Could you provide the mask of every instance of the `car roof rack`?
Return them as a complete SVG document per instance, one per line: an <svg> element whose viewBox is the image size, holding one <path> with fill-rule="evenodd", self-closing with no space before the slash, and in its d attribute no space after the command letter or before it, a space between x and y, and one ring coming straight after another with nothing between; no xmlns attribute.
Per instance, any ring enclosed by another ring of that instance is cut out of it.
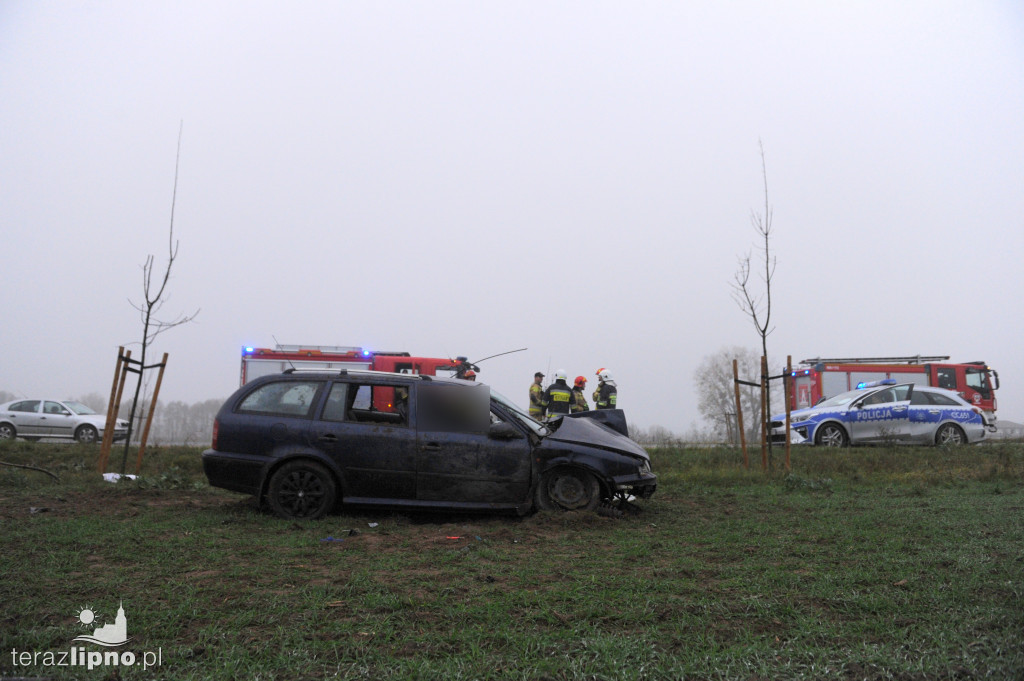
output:
<svg viewBox="0 0 1024 681"><path fill-rule="evenodd" d="M292 366L285 370L281 373L289 375L299 373L315 373L324 374L347 375L350 371L346 368L342 368L334 372L320 368L321 369L303 367L301 368Z"/></svg>

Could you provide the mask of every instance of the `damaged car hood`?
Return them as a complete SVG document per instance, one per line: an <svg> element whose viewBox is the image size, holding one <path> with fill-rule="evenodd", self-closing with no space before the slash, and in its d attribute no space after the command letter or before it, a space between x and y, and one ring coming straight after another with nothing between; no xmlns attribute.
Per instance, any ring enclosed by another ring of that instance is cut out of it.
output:
<svg viewBox="0 0 1024 681"><path fill-rule="evenodd" d="M636 442L591 419L585 418L563 418L555 431L544 438L544 444L561 442L585 445L628 454L649 461L649 454Z"/></svg>

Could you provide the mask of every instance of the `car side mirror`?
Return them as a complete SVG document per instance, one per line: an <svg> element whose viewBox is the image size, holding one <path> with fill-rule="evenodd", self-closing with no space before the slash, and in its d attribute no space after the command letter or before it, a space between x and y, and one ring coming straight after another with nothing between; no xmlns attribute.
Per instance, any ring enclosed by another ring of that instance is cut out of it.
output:
<svg viewBox="0 0 1024 681"><path fill-rule="evenodd" d="M489 438L507 440L518 439L523 437L522 433L516 429L513 425L507 422L492 423L488 431Z"/></svg>

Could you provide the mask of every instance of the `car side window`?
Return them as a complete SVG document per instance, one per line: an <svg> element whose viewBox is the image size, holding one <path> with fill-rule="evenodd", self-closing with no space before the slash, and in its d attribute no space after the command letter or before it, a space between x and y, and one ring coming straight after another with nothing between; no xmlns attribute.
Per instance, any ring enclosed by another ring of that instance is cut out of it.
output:
<svg viewBox="0 0 1024 681"><path fill-rule="evenodd" d="M884 389L869 396L863 401L862 405L865 407L894 402L895 400L895 392L891 389Z"/></svg>
<svg viewBox="0 0 1024 681"><path fill-rule="evenodd" d="M409 422L408 417L408 387L369 383L362 384L349 384L346 401L348 405L342 420L360 423L384 424L394 426L407 427Z"/></svg>
<svg viewBox="0 0 1024 681"><path fill-rule="evenodd" d="M312 409L318 391L323 382L311 381L307 382L287 381L268 383L260 386L244 398L236 410L241 413L254 413L289 416L308 417Z"/></svg>
<svg viewBox="0 0 1024 681"><path fill-rule="evenodd" d="M37 412L40 402L37 400L26 400L13 404L9 407L10 411L25 412Z"/></svg>
<svg viewBox="0 0 1024 681"><path fill-rule="evenodd" d="M322 420L333 421L344 421L347 401L348 385L343 383L334 383L329 392L322 416Z"/></svg>
<svg viewBox="0 0 1024 681"><path fill-rule="evenodd" d="M924 392L914 391L911 396L911 405L918 406L924 405L928 405L932 404L929 394Z"/></svg>
<svg viewBox="0 0 1024 681"><path fill-rule="evenodd" d="M940 406L951 406L962 407L962 405L952 398L948 396L937 393L927 393L928 397L931 401L932 404Z"/></svg>
<svg viewBox="0 0 1024 681"><path fill-rule="evenodd" d="M65 413L65 409L59 403L50 401L44 401L44 413L54 415L59 415Z"/></svg>

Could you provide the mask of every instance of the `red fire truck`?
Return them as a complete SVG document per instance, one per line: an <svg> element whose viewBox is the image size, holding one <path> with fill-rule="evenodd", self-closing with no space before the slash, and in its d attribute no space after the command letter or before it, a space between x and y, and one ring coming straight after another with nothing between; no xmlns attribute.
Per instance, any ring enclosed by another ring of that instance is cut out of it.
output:
<svg viewBox="0 0 1024 681"><path fill-rule="evenodd" d="M898 381L944 388L957 392L962 398L983 410L989 422L994 424L997 402L993 392L999 387L998 373L981 361L948 364L949 356L918 356L905 357L849 358L819 358L805 359L792 371L793 385L790 407L797 409L813 406L823 399L857 388L860 384L892 378Z"/></svg>
<svg viewBox="0 0 1024 681"><path fill-rule="evenodd" d="M243 347L241 359L240 386L258 377L283 372L290 369L337 371L344 369L355 369L431 375L443 375L464 377L467 370L480 371L463 356L452 359L413 357L407 352L392 352L374 351L358 347L279 345L275 348Z"/></svg>

